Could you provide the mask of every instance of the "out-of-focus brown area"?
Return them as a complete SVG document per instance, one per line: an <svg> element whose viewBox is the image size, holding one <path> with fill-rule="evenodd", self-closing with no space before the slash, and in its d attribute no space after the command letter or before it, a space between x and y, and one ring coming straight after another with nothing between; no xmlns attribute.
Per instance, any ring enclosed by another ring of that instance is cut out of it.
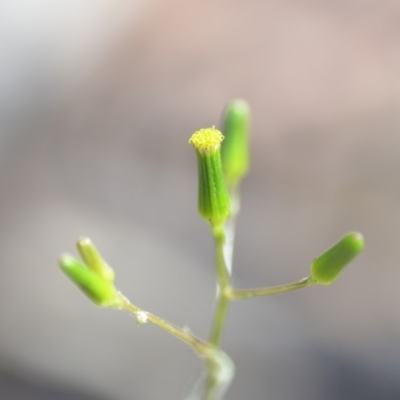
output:
<svg viewBox="0 0 400 400"><path fill-rule="evenodd" d="M235 283L239 287L272 285L295 280L307 275L310 261L349 230L364 232L367 248L334 285L266 299L258 299L232 304L223 346L236 363L237 375L227 399L388 400L400 398L399 244L400 238L400 4L396 1L255 1L141 1L29 2L5 0L0 5L0 359L2 369L112 399L183 399L203 366L187 347L151 325L136 327L133 319L124 313L94 308L61 274L55 261L62 251L73 251L75 240L82 235L90 236L116 271L118 286L134 303L204 337L208 334L215 288L212 241L207 227L196 213L196 161L187 139L196 129L217 124L224 105L233 97L247 98L252 108L252 171L244 183L234 262Z"/></svg>

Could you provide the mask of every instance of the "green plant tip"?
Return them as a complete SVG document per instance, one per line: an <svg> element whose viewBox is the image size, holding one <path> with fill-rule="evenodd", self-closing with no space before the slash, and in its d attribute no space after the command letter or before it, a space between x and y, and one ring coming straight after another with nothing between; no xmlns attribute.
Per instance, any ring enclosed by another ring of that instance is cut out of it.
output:
<svg viewBox="0 0 400 400"><path fill-rule="evenodd" d="M249 169L249 140L250 118L250 108L247 102L241 99L234 99L226 106L223 118L223 126L222 130L225 137L221 150L222 164L227 182L229 187L233 187L237 186L247 173Z"/></svg>
<svg viewBox="0 0 400 400"><path fill-rule="evenodd" d="M111 282L114 282L115 274L113 270L104 260L99 252L90 239L86 237L83 237L78 240L77 244L77 248L84 262L88 268L96 273L103 278Z"/></svg>
<svg viewBox="0 0 400 400"><path fill-rule="evenodd" d="M365 245L363 235L357 232L350 232L344 236L341 240L328 250L314 260L311 266L311 276L318 284L329 285L335 281L343 270L363 249Z"/></svg>
<svg viewBox="0 0 400 400"><path fill-rule="evenodd" d="M87 297L97 305L101 307L113 307L118 305L116 289L112 283L106 280L93 271L87 268L78 261L72 256L68 254L65 254L60 257L59 264L63 272L85 293Z"/></svg>
<svg viewBox="0 0 400 400"><path fill-rule="evenodd" d="M196 150L201 151L207 151L214 150L219 147L224 138L221 132L214 127L210 127L212 128L201 129L193 134L189 140L189 144L192 144Z"/></svg>
<svg viewBox="0 0 400 400"><path fill-rule="evenodd" d="M204 218L210 222L211 226L215 227L223 224L230 214L230 200L223 173L221 162L221 148L220 144L223 139L222 133L213 127L206 129L202 129L194 133L188 142L194 146L196 152L198 164L198 204L199 214Z"/></svg>

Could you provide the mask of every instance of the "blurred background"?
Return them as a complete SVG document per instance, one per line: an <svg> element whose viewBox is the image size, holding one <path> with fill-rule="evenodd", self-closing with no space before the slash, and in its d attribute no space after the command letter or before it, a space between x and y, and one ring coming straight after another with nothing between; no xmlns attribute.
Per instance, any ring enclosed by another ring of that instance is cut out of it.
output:
<svg viewBox="0 0 400 400"><path fill-rule="evenodd" d="M74 252L75 240L82 235L90 236L116 271L118 287L136 304L204 337L208 335L215 291L213 244L206 223L197 216L197 176L195 154L187 142L194 130L220 123L221 110L232 97L246 98L252 107L252 171L244 183L234 262L235 285L239 287L275 285L306 277L311 260L351 229L363 232L367 242L366 250L331 287L317 287L276 297L236 303L232 305L223 346L236 363L237 375L226 399L317 400L391 400L400 398L400 270L400 3L395 0L300 1L288 0L129 0L34 0L0 0L0 399L78 399L123 400L183 399L202 370L202 364L188 347L151 325L136 326L134 319L125 313L96 308L58 271L57 258L64 251Z"/></svg>

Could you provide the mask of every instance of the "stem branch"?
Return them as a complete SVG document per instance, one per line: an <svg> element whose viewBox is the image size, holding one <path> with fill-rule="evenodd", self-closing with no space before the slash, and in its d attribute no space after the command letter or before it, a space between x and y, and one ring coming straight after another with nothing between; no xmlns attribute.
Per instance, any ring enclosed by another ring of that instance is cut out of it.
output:
<svg viewBox="0 0 400 400"><path fill-rule="evenodd" d="M247 299L255 297L264 297L284 293L292 291L310 286L318 284L310 277L305 278L300 280L300 281L288 284L270 287L250 289L233 289L230 293L230 300L238 300Z"/></svg>
<svg viewBox="0 0 400 400"><path fill-rule="evenodd" d="M147 321L152 323L191 346L196 352L203 356L208 358L210 351L210 345L202 340L198 338L188 331L177 326L151 313L144 311L138 307L130 303L128 299L119 292L119 299L121 302L121 308L135 315L141 312L145 313L147 317Z"/></svg>

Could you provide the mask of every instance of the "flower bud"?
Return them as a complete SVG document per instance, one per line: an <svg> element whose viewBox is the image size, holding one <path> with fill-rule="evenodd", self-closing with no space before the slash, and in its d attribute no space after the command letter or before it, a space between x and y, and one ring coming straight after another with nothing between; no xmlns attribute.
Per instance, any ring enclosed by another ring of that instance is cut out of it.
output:
<svg viewBox="0 0 400 400"><path fill-rule="evenodd" d="M224 223L229 216L230 212L230 203L229 196L224 179L221 162L221 154L220 156L221 143L224 138L220 131L214 128L202 129L194 133L188 142L194 146L196 152L198 163L198 178L199 182L198 191L198 206L200 215L204 218L209 221L212 226L218 226Z"/></svg>
<svg viewBox="0 0 400 400"><path fill-rule="evenodd" d="M226 180L229 187L236 187L247 173L249 168L249 141L250 109L248 104L245 100L237 99L231 101L227 106L224 113L222 130L225 137L221 152L222 164Z"/></svg>
<svg viewBox="0 0 400 400"><path fill-rule="evenodd" d="M352 232L347 234L336 244L314 260L311 266L311 278L320 284L328 285L334 282L338 277L342 271L364 248L364 240L362 235L357 232Z"/></svg>
<svg viewBox="0 0 400 400"><path fill-rule="evenodd" d="M117 306L118 302L117 301L116 290L113 284L99 275L95 272L85 267L71 255L66 254L60 257L59 263L62 270L96 305L103 307L108 307Z"/></svg>
<svg viewBox="0 0 400 400"><path fill-rule="evenodd" d="M106 263L97 249L93 244L89 238L83 237L77 243L77 247L82 259L88 268L93 271L100 276L108 281L113 282L115 277L115 274L112 268Z"/></svg>

